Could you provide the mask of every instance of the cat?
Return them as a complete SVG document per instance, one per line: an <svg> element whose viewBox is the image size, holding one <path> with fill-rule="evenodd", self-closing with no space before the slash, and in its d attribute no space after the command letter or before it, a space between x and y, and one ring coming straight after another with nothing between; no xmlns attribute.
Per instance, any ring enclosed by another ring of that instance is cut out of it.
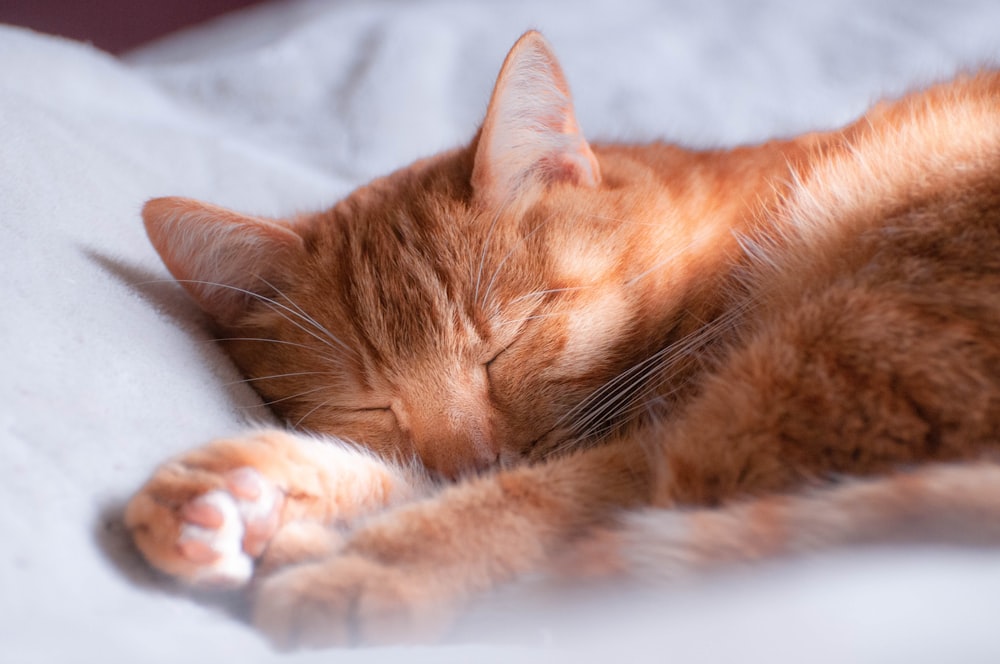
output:
<svg viewBox="0 0 1000 664"><path fill-rule="evenodd" d="M443 633L466 601L529 573L568 567L584 577L670 579L694 570L851 544L920 538L979 543L1000 540L1000 468L991 459L1000 441L1000 72L972 73L875 107L846 128L728 150L691 151L671 144L589 144L579 129L564 74L544 37L529 31L513 46L501 69L482 125L469 145L421 161L362 187L327 211L286 220L256 218L183 198L153 199L142 210L147 232L168 269L212 320L221 343L269 406L289 425L216 440L161 465L127 505L125 520L139 550L154 567L193 585L252 586L253 621L279 647L406 641Z"/></svg>

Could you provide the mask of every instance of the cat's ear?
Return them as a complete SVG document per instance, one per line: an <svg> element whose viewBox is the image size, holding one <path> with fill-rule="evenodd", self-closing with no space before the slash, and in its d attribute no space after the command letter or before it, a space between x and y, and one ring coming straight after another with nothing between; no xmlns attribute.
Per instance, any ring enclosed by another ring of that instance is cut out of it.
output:
<svg viewBox="0 0 1000 664"><path fill-rule="evenodd" d="M511 49L499 74L478 139L472 176L472 184L476 197L490 204L498 205L512 200L532 186L561 181L589 187L598 186L601 177L598 162L581 132L575 118L571 96L563 72L550 47L540 33L532 31L523 35Z"/></svg>
<svg viewBox="0 0 1000 664"><path fill-rule="evenodd" d="M142 214L146 230L152 243L170 272L213 319L224 327L234 324L245 310L248 299L271 290L271 284L282 281L282 276L303 249L302 239L296 232L278 222L241 215L223 208L188 199L171 197L150 200L144 207Z"/></svg>

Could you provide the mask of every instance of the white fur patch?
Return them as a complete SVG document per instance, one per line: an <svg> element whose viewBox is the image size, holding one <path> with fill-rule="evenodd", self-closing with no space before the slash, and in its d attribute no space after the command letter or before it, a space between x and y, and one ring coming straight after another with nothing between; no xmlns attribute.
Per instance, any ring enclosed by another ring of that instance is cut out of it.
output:
<svg viewBox="0 0 1000 664"><path fill-rule="evenodd" d="M266 481L255 469L247 467L236 471L245 473L244 477L252 481L258 492L258 497L254 500L237 499L237 504L241 518L244 524L248 523L268 520L276 508L280 494L279 490L273 483Z"/></svg>
<svg viewBox="0 0 1000 664"><path fill-rule="evenodd" d="M244 473L242 481L253 484L258 496L252 500L240 499L221 489L210 491L195 500L212 508L222 516L222 524L216 529L189 523L182 525L179 543L198 541L208 546L218 557L215 561L204 565L190 581L194 584L216 587L236 587L246 584L253 574L254 560L243 550L243 542L247 524L270 520L279 502L279 490L251 467L235 471Z"/></svg>
<svg viewBox="0 0 1000 664"><path fill-rule="evenodd" d="M222 523L219 528L209 528L189 523L182 525L179 543L195 540L205 544L219 556L215 561L204 565L190 581L196 585L217 586L240 586L249 581L253 570L253 563L250 557L244 553L242 544L245 529L240 507L234 497L222 490L214 490L196 499L212 507L222 515Z"/></svg>

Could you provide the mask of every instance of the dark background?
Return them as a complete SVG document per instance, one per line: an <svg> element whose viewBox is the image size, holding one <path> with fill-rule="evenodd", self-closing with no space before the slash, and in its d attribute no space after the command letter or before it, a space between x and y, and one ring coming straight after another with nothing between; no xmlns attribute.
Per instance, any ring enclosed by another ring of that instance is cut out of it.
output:
<svg viewBox="0 0 1000 664"><path fill-rule="evenodd" d="M10 0L0 0L0 23L8 23L91 43L104 50L117 54L156 38L236 9L258 3L262 0Z"/></svg>

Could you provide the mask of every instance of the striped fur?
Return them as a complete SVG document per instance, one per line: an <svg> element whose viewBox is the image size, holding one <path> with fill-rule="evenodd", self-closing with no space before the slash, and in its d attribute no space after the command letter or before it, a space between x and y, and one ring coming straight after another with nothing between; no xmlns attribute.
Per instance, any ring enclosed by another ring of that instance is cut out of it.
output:
<svg viewBox="0 0 1000 664"><path fill-rule="evenodd" d="M223 344L263 398L291 427L327 437L325 453L304 433L267 431L215 442L162 467L132 501L125 518L151 564L196 583L214 569L243 582L243 554L258 561L254 621L280 645L316 645L408 639L442 631L465 600L532 571L555 567L588 575L668 579L717 566L872 542L940 541L995 544L1000 537L1000 467L992 462L1000 435L1000 72L970 74L877 106L848 128L750 147L700 152L665 144L588 144L581 136L564 76L542 36L529 32L514 46L502 69L483 127L468 146L421 161L361 188L329 210L288 221L267 222L180 198L151 201L144 212L147 230L169 269L212 318Z"/></svg>

